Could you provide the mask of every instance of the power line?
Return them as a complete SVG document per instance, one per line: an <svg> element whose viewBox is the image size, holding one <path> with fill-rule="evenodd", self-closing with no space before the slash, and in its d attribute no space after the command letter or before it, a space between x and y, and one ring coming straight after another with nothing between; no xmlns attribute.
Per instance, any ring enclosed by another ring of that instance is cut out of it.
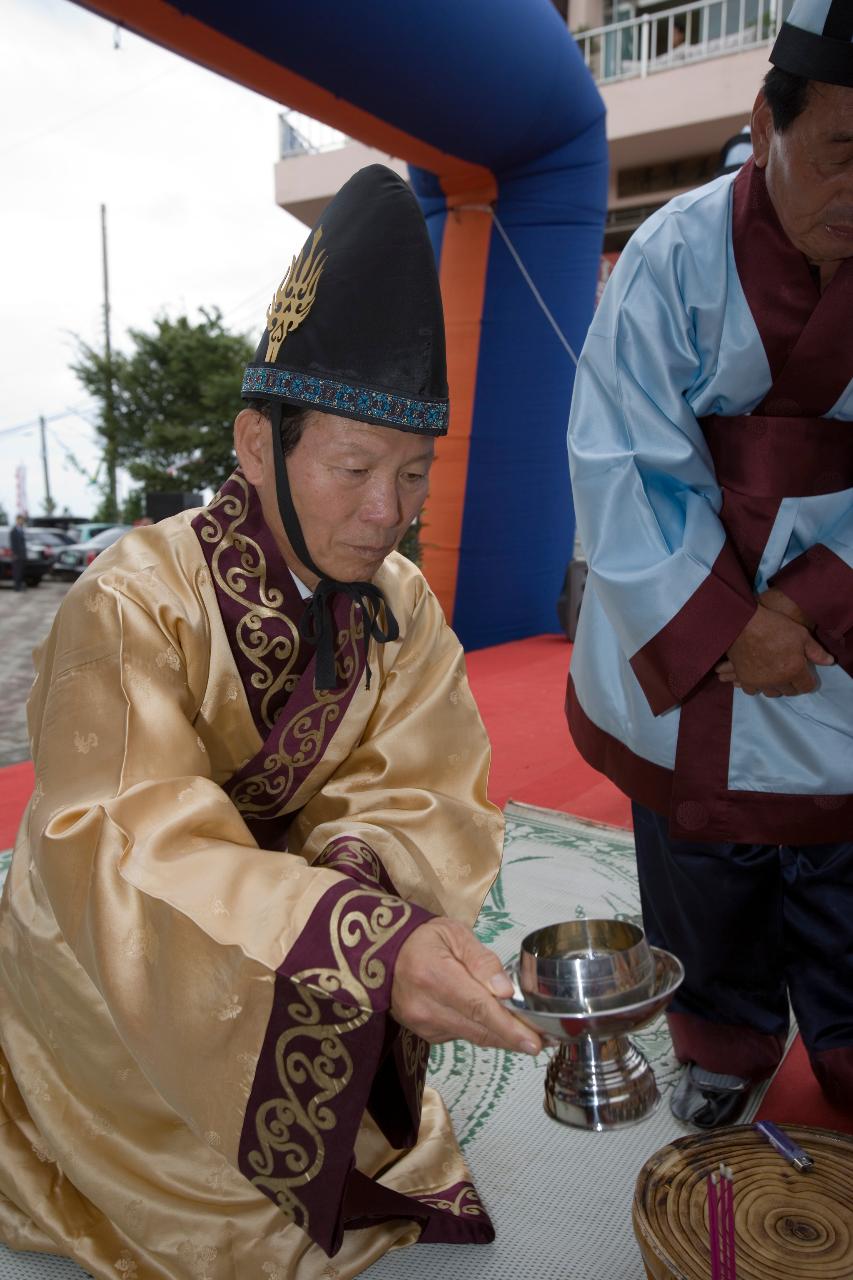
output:
<svg viewBox="0 0 853 1280"><path fill-rule="evenodd" d="M16 150L71 127L93 115L101 115L116 103L153 86L166 77L175 74L177 67L170 67L151 79L115 95L103 102L59 123L54 123L35 133L18 140L0 150L0 158Z"/></svg>
<svg viewBox="0 0 853 1280"><path fill-rule="evenodd" d="M261 289L256 290L241 301L222 314L222 320L231 319L236 313L251 305L253 307L263 299L267 299L272 296L273 288L272 293L269 286L266 286Z"/></svg>
<svg viewBox="0 0 853 1280"><path fill-rule="evenodd" d="M94 425L86 415L94 411L95 406L85 406L81 409L70 407L62 412L44 416L45 423L51 423L71 417L78 417L87 422L90 426ZM0 437L31 429L40 425L40 416L29 421L0 429Z"/></svg>

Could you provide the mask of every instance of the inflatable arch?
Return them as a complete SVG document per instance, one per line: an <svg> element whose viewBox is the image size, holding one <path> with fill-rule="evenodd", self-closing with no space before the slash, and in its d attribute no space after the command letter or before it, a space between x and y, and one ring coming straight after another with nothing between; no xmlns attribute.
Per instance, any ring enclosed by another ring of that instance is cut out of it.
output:
<svg viewBox="0 0 853 1280"><path fill-rule="evenodd" d="M451 426L440 446L422 533L424 571L466 647L474 648L555 629L555 604L573 543L574 523L564 443L575 364L592 312L606 206L607 164L603 102L552 0L288 0L276 5L263 0L86 0L89 8L183 55L410 164L411 181L426 214L438 261L447 322Z"/></svg>

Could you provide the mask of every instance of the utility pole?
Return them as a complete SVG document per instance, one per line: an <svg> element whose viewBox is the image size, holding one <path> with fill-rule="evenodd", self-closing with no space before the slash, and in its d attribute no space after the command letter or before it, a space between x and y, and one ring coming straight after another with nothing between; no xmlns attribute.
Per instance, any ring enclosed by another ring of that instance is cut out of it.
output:
<svg viewBox="0 0 853 1280"><path fill-rule="evenodd" d="M101 203L102 252L104 303L105 390L103 433L105 442L104 451L104 460L107 474L106 515L108 519L118 519L116 478L117 435L114 408L111 344L106 212L106 206Z"/></svg>
<svg viewBox="0 0 853 1280"><path fill-rule="evenodd" d="M46 427L44 415L39 415L39 421L41 448L45 493L44 507L45 515L49 517L54 514L55 504L52 498L50 490L46 436Z"/></svg>

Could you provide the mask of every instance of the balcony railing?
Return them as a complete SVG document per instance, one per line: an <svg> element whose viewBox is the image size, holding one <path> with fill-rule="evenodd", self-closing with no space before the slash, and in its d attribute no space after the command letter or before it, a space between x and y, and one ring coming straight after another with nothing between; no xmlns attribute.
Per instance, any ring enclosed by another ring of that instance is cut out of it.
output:
<svg viewBox="0 0 853 1280"><path fill-rule="evenodd" d="M293 111L284 111L279 116L280 159L287 159L294 156L316 154L340 148L346 145L349 139L345 134L309 117Z"/></svg>
<svg viewBox="0 0 853 1280"><path fill-rule="evenodd" d="M574 34L586 63L599 84L644 76L697 61L710 59L772 43L794 0L695 0L667 10Z"/></svg>

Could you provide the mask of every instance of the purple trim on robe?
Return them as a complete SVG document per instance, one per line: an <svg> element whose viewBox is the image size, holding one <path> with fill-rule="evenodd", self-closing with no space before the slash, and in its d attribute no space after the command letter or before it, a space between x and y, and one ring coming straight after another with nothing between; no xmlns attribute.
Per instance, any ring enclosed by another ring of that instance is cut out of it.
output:
<svg viewBox="0 0 853 1280"><path fill-rule="evenodd" d="M344 1230L342 1204L348 1178L354 1164L354 1146L363 1108L367 1083L377 1068L382 1042L371 1023L382 1018L343 1004L295 982L279 973L276 977L272 1013L256 1070L243 1124L237 1161L240 1172L330 1255L339 1250Z"/></svg>
<svg viewBox="0 0 853 1280"><path fill-rule="evenodd" d="M684 699L723 656L754 614L756 606L752 592L730 544L726 542L708 576L677 614L649 641L631 657L630 664L654 714L660 715Z"/></svg>
<svg viewBox="0 0 853 1280"><path fill-rule="evenodd" d="M490 1242L495 1232L472 1186L467 1182L427 1195L408 1197L371 1180L355 1168L353 1152L359 1125L367 1109L395 1150L410 1147L416 1143L428 1050L424 1042L396 1024L389 1012L394 963L404 940L431 915L394 895L391 881L374 851L358 837L342 836L329 843L315 863L348 873L349 880L331 887L316 906L302 934L278 970L272 1013L258 1062L241 1138L237 1165L246 1177L296 1221L331 1256L340 1248L344 1230L399 1217L422 1223L421 1241Z"/></svg>
<svg viewBox="0 0 853 1280"><path fill-rule="evenodd" d="M789 240L780 224L767 189L764 172L750 160L734 180L732 230L735 260L741 283L767 355L774 383L756 412L781 417L819 416L830 411L851 380L850 318L853 313L853 259L844 260L823 294L805 257Z"/></svg>
<svg viewBox="0 0 853 1280"><path fill-rule="evenodd" d="M489 1243L495 1239L494 1228L476 1191L470 1181L459 1182L430 1194L406 1196L389 1188L377 1185L356 1170L349 1182L346 1202L347 1226L353 1228L365 1227L394 1218L408 1218L422 1223L420 1243L450 1243L454 1244Z"/></svg>
<svg viewBox="0 0 853 1280"><path fill-rule="evenodd" d="M326 753L357 688L367 660L361 606L342 596L335 599L333 608L337 629L336 661L342 685L338 690L315 692L316 651L299 636L298 625L306 606L265 522L257 492L237 470L210 505L191 522L207 561L228 640L256 728L264 740L256 755L247 761L223 787L238 809L260 847L285 848L293 812L287 810L291 800Z"/></svg>
<svg viewBox="0 0 853 1280"><path fill-rule="evenodd" d="M732 727L734 684L721 682L712 671L693 692L681 708L669 813L669 833L675 838L742 842L746 840L726 799Z"/></svg>
<svg viewBox="0 0 853 1280"><path fill-rule="evenodd" d="M394 965L400 948L413 930L434 917L431 912L381 889L370 889L347 878L331 886L316 905L304 929L278 969L279 974L334 998L340 1004L383 1013L390 1009Z"/></svg>
<svg viewBox="0 0 853 1280"><path fill-rule="evenodd" d="M763 552L778 516L781 501L778 497L762 498L724 489L722 504L719 517L737 557L747 581L753 584Z"/></svg>
<svg viewBox="0 0 853 1280"><path fill-rule="evenodd" d="M299 674L307 664L313 650L299 638L298 627L306 606L264 519L258 494L238 470L228 479L209 505L191 522L208 566L227 637L255 725L263 738L289 698Z"/></svg>
<svg viewBox="0 0 853 1280"><path fill-rule="evenodd" d="M581 705L570 673L568 677L565 705L565 710L571 737L581 756L590 766L606 776L630 798L662 815L668 814L672 787L672 772L638 755L616 737L603 730L590 719Z"/></svg>
<svg viewBox="0 0 853 1280"><path fill-rule="evenodd" d="M758 169L751 157L734 179L732 203L732 239L737 272L749 307L762 340L773 380L779 376L820 298L819 289L806 258L790 241L781 226L770 199L763 170Z"/></svg>
<svg viewBox="0 0 853 1280"><path fill-rule="evenodd" d="M386 1030L386 1043L369 1095L367 1109L391 1146L397 1149L410 1148L416 1141L420 1123L423 1091L429 1056L429 1046L425 1041L389 1018ZM380 859L368 844L357 836L345 835L331 840L313 865L331 867L372 888L379 886L392 895L397 892Z"/></svg>
<svg viewBox="0 0 853 1280"><path fill-rule="evenodd" d="M676 803L673 772L642 757L594 723L580 706L570 675L566 700L566 712L573 741L584 760L607 777L630 798L670 819L670 833L679 839L711 841L805 845L849 841L853 824L853 794L806 795L785 793L736 791L714 785L708 790L699 776L697 795L680 794ZM715 769L716 763L708 758L709 769ZM716 681L720 690L732 689Z"/></svg>
<svg viewBox="0 0 853 1280"><path fill-rule="evenodd" d="M347 1222L344 1207L347 1186L354 1169L354 1143L371 1090L396 1027L389 1013L394 963L404 941L431 914L388 893L345 880L327 889L277 973L272 1011L257 1065L240 1141L238 1167L247 1178L286 1212L330 1255L339 1249Z"/></svg>
<svg viewBox="0 0 853 1280"><path fill-rule="evenodd" d="M369 844L360 837L352 834L344 834L329 841L313 864L337 870L373 890L380 889L389 894L397 896L397 891L381 860Z"/></svg>
<svg viewBox="0 0 853 1280"><path fill-rule="evenodd" d="M781 1062L785 1052L785 1037L760 1032L748 1026L719 1023L689 1013L669 1011L666 1015L676 1057L680 1063L699 1062L705 1070L722 1074L732 1074L757 1083L770 1077Z"/></svg>
<svg viewBox="0 0 853 1280"><path fill-rule="evenodd" d="M815 634L820 643L835 657L837 662L849 675L853 676L853 568L823 544L817 544L787 564L771 581L771 585L783 591L816 626Z"/></svg>
<svg viewBox="0 0 853 1280"><path fill-rule="evenodd" d="M416 1143L420 1125L423 1095L429 1059L429 1046L427 1042L389 1018L386 1036L386 1050L373 1081L367 1103L368 1111L390 1145L399 1150L410 1148Z"/></svg>
<svg viewBox="0 0 853 1280"><path fill-rule="evenodd" d="M336 665L344 685L336 690L315 691L316 654L312 655L287 703L257 754L232 776L224 788L238 809L261 847L285 847L288 830L293 814L285 811L295 793L323 759L356 691L366 663L362 607L345 596L337 596L332 608L337 630Z"/></svg>

